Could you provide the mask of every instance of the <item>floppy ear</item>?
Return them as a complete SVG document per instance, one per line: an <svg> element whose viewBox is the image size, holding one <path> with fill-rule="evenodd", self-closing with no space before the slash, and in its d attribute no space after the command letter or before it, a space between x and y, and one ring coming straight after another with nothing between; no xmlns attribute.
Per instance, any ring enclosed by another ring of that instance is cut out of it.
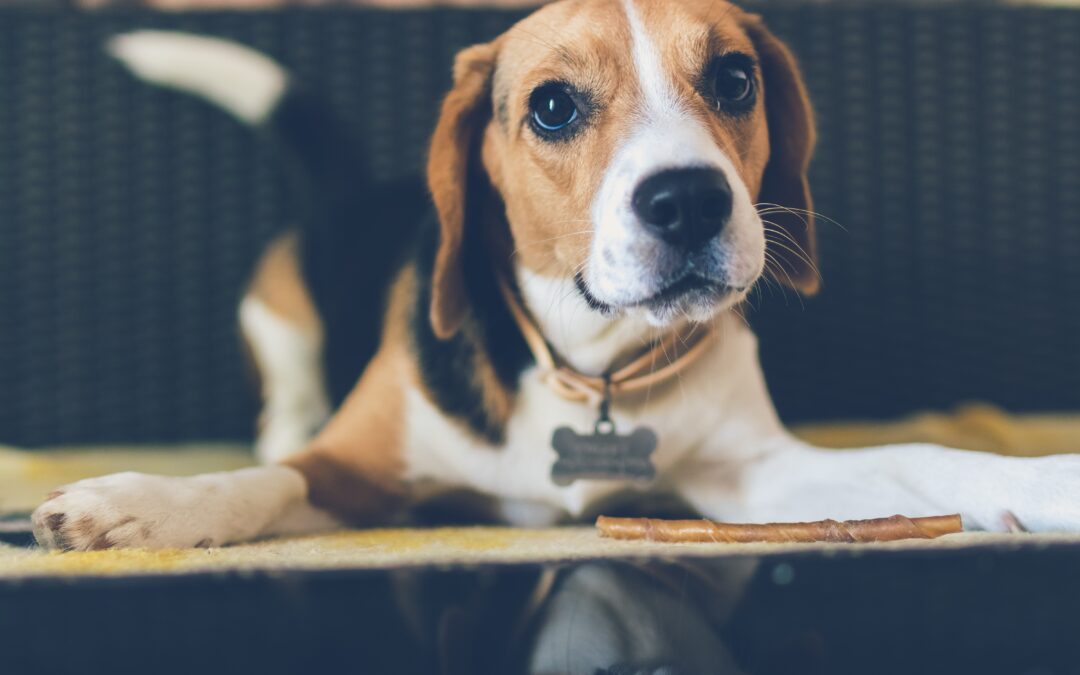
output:
<svg viewBox="0 0 1080 675"><path fill-rule="evenodd" d="M773 204L781 207L766 217L782 231L773 252L784 270L781 280L805 295L815 294L819 286L814 221L807 172L816 137L812 111L806 89L795 60L789 49L765 27L760 17L751 14L746 20L745 29L753 41L759 57L762 76L770 145L770 153L757 200L759 204Z"/></svg>
<svg viewBox="0 0 1080 675"><path fill-rule="evenodd" d="M494 64L495 46L490 43L472 46L460 52L455 59L453 71L453 87L444 100L431 143L427 168L428 185L436 208L440 227L440 239L432 274L430 319L435 335L444 340L453 335L461 324L467 309L466 293L462 264L467 192L471 161L478 132L490 117L490 81Z"/></svg>

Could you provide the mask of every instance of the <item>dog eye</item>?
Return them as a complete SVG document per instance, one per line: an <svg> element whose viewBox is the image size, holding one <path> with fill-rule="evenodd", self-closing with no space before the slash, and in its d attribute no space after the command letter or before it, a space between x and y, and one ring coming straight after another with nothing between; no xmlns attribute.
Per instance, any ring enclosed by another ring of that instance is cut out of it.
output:
<svg viewBox="0 0 1080 675"><path fill-rule="evenodd" d="M717 95L721 98L732 101L742 101L748 97L752 88L752 80L749 73L744 68L732 66L733 67L722 67L717 74L715 83Z"/></svg>
<svg viewBox="0 0 1080 675"><path fill-rule="evenodd" d="M530 97L529 105L531 113L531 118L536 128L542 132L556 132L566 129L578 119L578 108L570 94L566 91L565 86L557 83L543 85L535 90Z"/></svg>
<svg viewBox="0 0 1080 675"><path fill-rule="evenodd" d="M722 57L715 62L712 71L712 92L718 107L726 107L731 112L739 112L752 102L754 91L754 73L752 61L745 55L736 53Z"/></svg>

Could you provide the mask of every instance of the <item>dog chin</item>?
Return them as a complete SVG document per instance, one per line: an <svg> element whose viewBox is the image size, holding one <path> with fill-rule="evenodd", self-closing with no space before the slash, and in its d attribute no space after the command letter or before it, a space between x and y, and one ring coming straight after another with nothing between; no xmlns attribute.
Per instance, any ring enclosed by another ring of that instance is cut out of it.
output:
<svg viewBox="0 0 1080 675"><path fill-rule="evenodd" d="M722 312L731 309L746 297L748 289L731 287L725 284L715 283L692 284L672 294L672 286L662 287L642 299L629 301L611 301L593 294L582 278L578 277L575 282L579 292L593 309L611 317L619 315L641 318L651 326L662 328L682 320L700 323L708 322Z"/></svg>
<svg viewBox="0 0 1080 675"><path fill-rule="evenodd" d="M669 326L680 320L687 320L694 323L707 323L720 314L731 309L744 299L747 293L745 290L725 288L721 290L704 291L700 290L690 291L675 298L647 303L628 308L627 313L639 314L651 326L661 328Z"/></svg>

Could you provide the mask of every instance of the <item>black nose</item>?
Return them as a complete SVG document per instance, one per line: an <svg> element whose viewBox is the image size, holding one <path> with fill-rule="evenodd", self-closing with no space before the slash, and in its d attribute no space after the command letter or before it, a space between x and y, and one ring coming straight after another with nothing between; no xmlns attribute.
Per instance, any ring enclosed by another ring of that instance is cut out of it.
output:
<svg viewBox="0 0 1080 675"><path fill-rule="evenodd" d="M667 169L651 176L638 185L632 197L632 208L644 224L668 243L690 249L697 248L720 233L731 214L732 198L730 186L724 174L719 170L707 168Z"/></svg>

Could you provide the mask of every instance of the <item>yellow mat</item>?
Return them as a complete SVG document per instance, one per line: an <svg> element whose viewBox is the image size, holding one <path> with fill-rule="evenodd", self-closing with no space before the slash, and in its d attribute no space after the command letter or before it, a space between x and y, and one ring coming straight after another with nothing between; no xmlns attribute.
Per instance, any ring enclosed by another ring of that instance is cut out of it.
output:
<svg viewBox="0 0 1080 675"><path fill-rule="evenodd" d="M621 541L599 538L592 527L569 527L533 530L495 527L454 527L431 529L379 529L268 541L224 548L158 551L118 550L75 553L43 553L37 550L0 547L0 579L48 576L115 576L257 571L270 572L357 569L393 569L461 565L563 562L590 559L703 557L720 558L812 551L834 554L851 551L855 545L858 552L981 547L1048 546L1057 543L1080 544L1080 535L1013 535L982 533L964 533L928 540L858 544L667 544Z"/></svg>
<svg viewBox="0 0 1080 675"><path fill-rule="evenodd" d="M354 531L208 550L151 552L141 551L111 551L57 554L0 545L0 578L46 575L110 575L179 573L255 569L261 570L379 568L431 565L560 561L600 557L677 556L741 556L797 550L835 551L852 545L804 544L696 544L672 545L611 541L598 538L591 528L525 530L510 528L446 528ZM892 423L832 424L797 429L800 436L821 446L838 448L917 441L1024 456L1080 451L1080 415L1011 416L990 406L971 405L950 415L927 414ZM58 485L91 476L125 470L177 475L237 468L251 464L251 456L242 445L201 445L146 448L62 449L31 453L0 447L0 512L33 508L47 492ZM1001 535L965 533L934 540L858 545L858 551L987 546L1042 546L1067 542L1080 544L1080 535Z"/></svg>

